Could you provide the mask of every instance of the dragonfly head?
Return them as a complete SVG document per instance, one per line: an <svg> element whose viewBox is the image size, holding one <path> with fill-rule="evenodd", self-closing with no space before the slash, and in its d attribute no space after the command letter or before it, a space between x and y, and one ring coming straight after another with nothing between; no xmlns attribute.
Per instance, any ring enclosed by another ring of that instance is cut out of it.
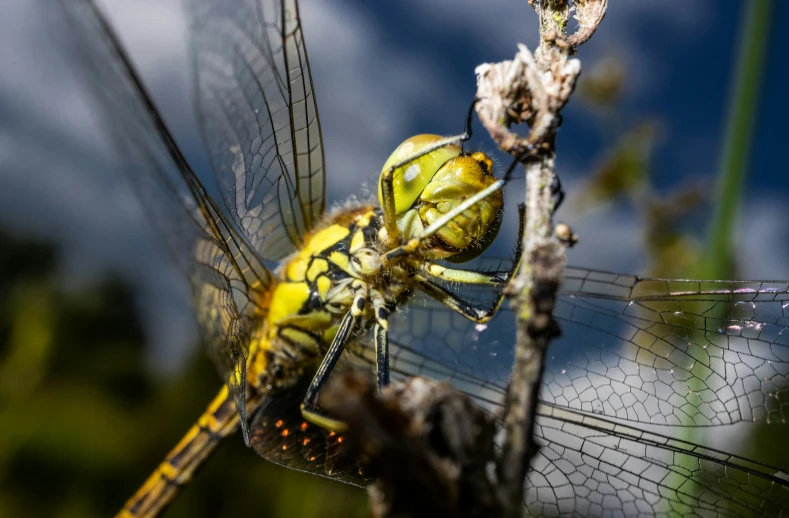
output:
<svg viewBox="0 0 789 518"><path fill-rule="evenodd" d="M458 145L447 145L407 163L393 172L395 206L399 228L405 240L414 236L465 200L494 183L496 179L492 173L492 160L481 151L466 155ZM495 239L501 224L503 201L502 192L498 190L455 217L434 235L429 246L422 251L422 255L430 259L446 259L453 262L465 262L481 254ZM444 138L437 135L417 135L406 140L395 150L384 165L382 173L416 155ZM379 182L379 201L383 204L381 182Z"/></svg>

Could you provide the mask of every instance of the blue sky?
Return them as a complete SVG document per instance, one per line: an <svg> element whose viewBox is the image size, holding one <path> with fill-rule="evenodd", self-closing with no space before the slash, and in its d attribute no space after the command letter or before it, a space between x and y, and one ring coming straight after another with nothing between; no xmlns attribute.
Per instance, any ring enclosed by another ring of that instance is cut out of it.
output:
<svg viewBox="0 0 789 518"><path fill-rule="evenodd" d="M91 116L90 103L60 53L56 20L48 19L44 1L6 0L0 30L0 159L0 225L15 232L53 239L64 247L66 276L75 290L109 269L139 286L155 356L175 365L184 351L193 348L195 330L188 313L186 289L151 236L137 202L119 175L107 174L107 144ZM475 90L474 69L479 63L512 57L519 41L535 47L537 20L524 0L403 0L398 3L306 0L300 2L325 137L330 203L359 192L360 183L374 184L383 161L402 139L417 133L456 133L462 130L463 116ZM629 77L623 105L626 120L659 119L665 132L653 161L657 187L667 190L697 178L712 178L717 170L726 111L733 54L744 2L729 0L612 0L600 31L578 54L586 70L608 55L621 59ZM789 186L784 145L789 108L784 92L789 91L789 58L780 50L778 29L789 22L789 4L778 0L774 14L768 68L751 159L738 240L745 277L789 278L788 216ZM205 164L192 111L183 14L177 0L102 0L189 159L200 169ZM570 255L571 264L637 273L646 266L638 235L639 219L623 207L611 206L572 222L582 241ZM591 112L576 101L568 106L559 140L558 168L571 198L583 175L592 169L606 142ZM493 144L481 137L474 145L490 150Z"/></svg>

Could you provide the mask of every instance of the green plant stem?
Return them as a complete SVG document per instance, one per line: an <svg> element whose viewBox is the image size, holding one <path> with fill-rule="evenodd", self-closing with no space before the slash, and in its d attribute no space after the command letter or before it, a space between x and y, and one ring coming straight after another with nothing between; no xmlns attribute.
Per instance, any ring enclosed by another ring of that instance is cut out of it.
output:
<svg viewBox="0 0 789 518"><path fill-rule="evenodd" d="M760 91L766 63L766 52L770 29L773 0L752 0L744 4L746 12L743 22L736 65L732 82L732 94L721 157L714 201L714 214L707 233L707 244L697 274L698 278L717 279L729 278L734 275L735 266L733 240L737 218L740 206L755 122L759 106Z"/></svg>

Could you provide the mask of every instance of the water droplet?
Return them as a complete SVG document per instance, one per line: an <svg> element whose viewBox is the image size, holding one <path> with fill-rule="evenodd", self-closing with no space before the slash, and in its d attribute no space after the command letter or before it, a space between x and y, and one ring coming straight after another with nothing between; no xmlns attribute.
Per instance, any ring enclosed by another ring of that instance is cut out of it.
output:
<svg viewBox="0 0 789 518"><path fill-rule="evenodd" d="M475 324L475 329L472 335L472 341L477 342L479 339L480 334L487 329L487 324Z"/></svg>

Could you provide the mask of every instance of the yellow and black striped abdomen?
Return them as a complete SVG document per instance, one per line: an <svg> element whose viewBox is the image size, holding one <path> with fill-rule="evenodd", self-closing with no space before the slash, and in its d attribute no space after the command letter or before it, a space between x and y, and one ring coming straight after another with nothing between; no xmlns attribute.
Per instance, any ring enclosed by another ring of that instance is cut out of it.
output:
<svg viewBox="0 0 789 518"><path fill-rule="evenodd" d="M195 471L213 451L222 439L231 434L237 427L239 418L235 403L225 385L197 421L134 495L126 503L116 518L137 518L155 516L174 498L181 487L189 482ZM254 397L248 401L248 408L256 408L259 402Z"/></svg>

